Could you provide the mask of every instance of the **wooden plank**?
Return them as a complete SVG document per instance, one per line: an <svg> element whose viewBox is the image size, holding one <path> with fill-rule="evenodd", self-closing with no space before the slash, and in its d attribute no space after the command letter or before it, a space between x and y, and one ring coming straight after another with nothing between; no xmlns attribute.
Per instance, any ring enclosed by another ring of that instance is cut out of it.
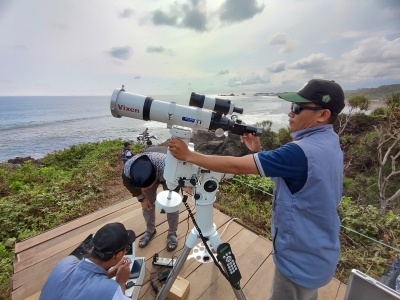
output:
<svg viewBox="0 0 400 300"><path fill-rule="evenodd" d="M262 245L265 241L249 230L243 230L240 234L235 236L230 242L233 254L235 255L238 266L242 275L241 284L243 285L247 283L258 268L259 269L265 258L268 254L267 252L269 249ZM215 272L219 274L219 275L205 291L201 295L198 299L206 300L207 299L234 299L235 295L231 286L225 277L221 276L218 268L214 267L213 273ZM196 294L192 296L196 297Z"/></svg>
<svg viewBox="0 0 400 300"><path fill-rule="evenodd" d="M20 277L13 278L13 282L17 288L14 288L12 295L14 300L25 299L26 295L31 295L35 293L40 291L44 284L47 278L51 271L57 263L71 253L80 243L84 239L81 239L74 245L64 249L57 255L53 255L46 260L34 265L30 268L26 269L19 273ZM132 219L128 220L118 220L128 227L142 220L137 219Z"/></svg>
<svg viewBox="0 0 400 300"><path fill-rule="evenodd" d="M137 206L139 209L141 206L139 202L138 202L136 198L130 198L120 202L82 217L49 230L44 232L21 241L15 245L15 253L18 253L43 242L64 234L69 231L73 230L85 224L87 224L99 218L102 218L107 215L113 212L124 209L131 205ZM158 191L162 191L162 187L159 187ZM134 207L130 209L137 209Z"/></svg>
<svg viewBox="0 0 400 300"><path fill-rule="evenodd" d="M234 295L229 283L227 282L225 278L221 276L219 269L213 264L203 264L186 278L191 282L195 282L196 283L191 290L189 294L188 299L199 299L204 293L208 293L210 285L216 285L212 288L214 292L218 293L218 289L214 288L219 286L226 291L225 299L233 299ZM241 240L242 244L250 244L256 236L249 231L243 230L230 241L233 252L237 258L242 254L243 247L235 241ZM208 279L200 282L196 278L206 278ZM216 293L212 298L216 299L220 299ZM225 289L225 285L229 286L229 289Z"/></svg>
<svg viewBox="0 0 400 300"><path fill-rule="evenodd" d="M34 273L36 272L28 273L31 271L28 269L23 273L27 273L26 276L34 279L27 280L26 278L23 278L24 284L20 285L19 287L15 289L13 287L12 296L12 300L22 300L34 295L40 292L49 274L54 267L60 260L64 258L76 248L76 246L72 246L57 254L58 260L50 260L49 262L38 264L42 268L40 272Z"/></svg>
<svg viewBox="0 0 400 300"><path fill-rule="evenodd" d="M54 238L67 232L75 229L85 224L87 224L95 220L103 217L115 211L122 210L127 207L133 205L140 206L135 198L131 198L124 201L95 212L85 216L64 224L52 229L26 239L19 242L15 245L15 253L19 253L27 249L44 242Z"/></svg>
<svg viewBox="0 0 400 300"><path fill-rule="evenodd" d="M87 223L79 219L81 225L73 230L66 230L64 234L59 234L60 230L62 230L62 226L55 229L54 230L58 233L51 239L44 238L42 242L37 244L35 241L35 245L27 248L23 251L19 253L16 253L14 261L14 268L15 272L18 272L18 268L17 266L20 262L25 260L25 257L31 255L32 252L36 255L40 254L43 250L57 245L61 242L69 239L75 236L81 232L86 231L91 228L97 228L99 224L102 224L102 222L107 222L107 220L115 219L119 216L125 215L127 210L134 210L134 207L138 207L131 204L123 209L117 210L103 217ZM31 239L35 240L42 240L40 236L35 237ZM49 236L53 234L50 232L47 232L43 235Z"/></svg>
<svg viewBox="0 0 400 300"><path fill-rule="evenodd" d="M142 222L136 224L137 226L133 228L138 236L144 233L145 229L145 225L141 216L142 212L141 206L134 206L137 208L131 211L132 205L125 208L109 214L100 219L98 219L87 224L82 224L82 226L72 231L68 231L64 235L60 235L51 240L46 241L32 248L30 248L20 253L15 257L14 264L14 273L16 274L22 270L47 258L64 249L81 242L91 233L93 233L105 224L112 222L122 222L122 220L127 220L133 217L140 219ZM166 214L160 214L156 219L156 225L166 221ZM182 203L181 208L182 212L185 208Z"/></svg>
<svg viewBox="0 0 400 300"><path fill-rule="evenodd" d="M70 246L78 244L84 240L89 234L94 233L105 224L111 222L123 222L133 217L137 217L141 214L141 210L136 209L131 213L127 214L124 210L119 210L92 222L88 224L85 224L78 228L63 235L58 236L51 240L46 241L18 254L18 255L14 261L14 274L15 274L32 265L40 262Z"/></svg>
<svg viewBox="0 0 400 300"><path fill-rule="evenodd" d="M272 256L270 256L266 259L265 259L260 267L253 275L250 281L246 283L243 289L244 294L247 299L267 299L269 295L272 284L274 273L275 264L274 264Z"/></svg>
<svg viewBox="0 0 400 300"><path fill-rule="evenodd" d="M65 248L61 248L61 252L54 251L55 254L47 258L43 261L37 264L35 264L27 268L22 272L16 273L13 277L13 288L15 289L28 282L34 279L38 274L45 273L46 278L52 269L59 261L65 257L75 249L80 243L84 238L77 237L75 240L76 242L72 246L68 247L67 253L65 252ZM141 210L137 209L136 214L130 212L122 217L119 217L118 221L123 223L127 228L131 228L137 232L138 228L144 232L145 230L145 225L142 218L136 218L133 216L141 214ZM94 232L97 230L90 230L81 234L81 236L87 236L89 232Z"/></svg>
<svg viewBox="0 0 400 300"><path fill-rule="evenodd" d="M338 300L344 300L347 289L347 285L341 282L339 288L338 292L335 299Z"/></svg>
<svg viewBox="0 0 400 300"><path fill-rule="evenodd" d="M192 272L202 264L193 259L189 259L184 265L178 276L184 277ZM139 299L146 300L154 299L154 293L152 289L148 283L142 287L139 295ZM223 214L218 212L214 216L214 222L217 228L225 225L230 218L230 217ZM151 259L153 254L151 254L146 264L148 270L153 273L153 277L156 278L158 271L162 270L162 267L156 267L152 265L152 261ZM184 228L182 222L179 226L178 231L184 231L183 235L178 234L180 246L179 245L180 251L183 246L186 240L185 235L187 228ZM171 257L172 253L170 252L165 252L165 241L162 240L158 247L161 252L159 253L160 257ZM144 283L152 276L148 271ZM155 244L151 244L153 252L154 254L154 248ZM176 253L176 257L179 257L181 251ZM228 231L224 236L229 237ZM193 228L189 227L190 231ZM158 280L155 281L159 284ZM182 221L185 223L187 221ZM234 225L231 226L234 227Z"/></svg>
<svg viewBox="0 0 400 300"><path fill-rule="evenodd" d="M98 228L95 230L89 229L87 232L81 233L80 237L73 238L77 242L68 248L59 247L60 251L42 261L27 268L20 272L16 273L13 277L13 287L14 285L13 299L23 299L29 293L40 291L49 274L56 264L74 250L88 234L95 232ZM128 228L132 228L136 233L139 227L144 232L146 228L142 217L135 217L141 215L141 207L132 212L128 212L113 221L118 221L123 223ZM163 214L163 217L157 218L157 222L165 223L165 232L168 228L168 224L165 220L167 216ZM98 227L104 226L104 222L102 222ZM67 243L71 243L71 240Z"/></svg>
<svg viewBox="0 0 400 300"><path fill-rule="evenodd" d="M202 265L196 260L192 258L186 261L179 275L180 276L187 279L190 274L196 269ZM238 223L234 222L231 222L227 230L221 238L223 242L227 242L231 240L233 236L237 235L243 228ZM218 226L216 222L217 228L219 228L219 230L218 231L222 233L223 230L227 224L227 223ZM221 213L222 216L227 216L225 215ZM207 264L213 264L212 262L211 262ZM199 246L198 243L197 246ZM217 268L215 265L215 268Z"/></svg>
<svg viewBox="0 0 400 300"><path fill-rule="evenodd" d="M318 298L324 300L335 300L336 298L337 293L339 289L340 283L340 281L334 278L328 283L328 284L322 287L318 290Z"/></svg>
<svg viewBox="0 0 400 300"><path fill-rule="evenodd" d="M38 300L40 296L41 292L39 290L39 292L33 295L26 298L24 299L27 300Z"/></svg>
<svg viewBox="0 0 400 300"><path fill-rule="evenodd" d="M59 251L54 251L53 255L49 256L38 263L32 265L26 268L22 271L15 274L12 279L13 281L13 288L14 290L27 283L31 281L36 281L38 276L45 276L46 278L54 266L61 260L71 253L84 239L87 236L91 233L88 232L95 232L90 230L80 235L81 237L84 236L84 238L76 237L75 242ZM131 215L126 219L122 218L118 219L127 227L132 228L141 221L137 219L131 219ZM66 248L68 252L65 251Z"/></svg>

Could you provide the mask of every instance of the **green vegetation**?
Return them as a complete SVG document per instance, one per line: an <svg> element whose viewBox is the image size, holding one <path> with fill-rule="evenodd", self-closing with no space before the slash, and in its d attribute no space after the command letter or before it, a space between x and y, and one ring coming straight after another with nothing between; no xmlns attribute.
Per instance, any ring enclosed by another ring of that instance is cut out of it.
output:
<svg viewBox="0 0 400 300"><path fill-rule="evenodd" d="M394 84L390 85L386 85L380 86L376 88L365 88L354 90L350 90L344 91L346 99L354 95L366 95L369 99L374 100L384 100L387 95L398 93L400 92L400 84Z"/></svg>
<svg viewBox="0 0 400 300"><path fill-rule="evenodd" d="M387 107L380 108L369 115L357 112L347 124L340 138L345 155L344 198L338 209L343 228L340 235L342 248L336 277L345 283L352 268L356 268L373 276L378 279L399 254L400 242L396 237L400 236L399 197L400 176L398 172L400 159L400 93L386 97ZM121 200L121 195L112 198L110 190L117 188L124 191L120 178L122 141L115 140L74 146L68 149L52 153L46 156L41 163L29 162L21 166L4 163L0 164L0 221L2 225L0 232L0 297L10 298L12 267L15 243L22 240ZM271 179L250 175L234 177L231 181L222 182L216 206L222 211L230 216L240 218L245 226L270 239L270 225L273 185ZM274 149L290 140L290 132L286 127L276 133L271 130L271 122L267 121L257 125L265 128L261 138L264 149ZM140 144L132 144L131 148L134 153L142 151L144 146ZM384 211L381 204L385 204Z"/></svg>
<svg viewBox="0 0 400 300"><path fill-rule="evenodd" d="M350 275L351 269L355 268L367 273L378 280L399 254L396 250L383 245L381 243L400 249L400 242L397 238L400 234L400 217L391 211L385 215L380 214L379 209L371 205L358 205L352 202L349 197L344 197L338 209L342 225L340 236L341 244L341 255L335 277L346 283ZM224 213L241 219L244 225L261 235L271 239L270 224L270 219L272 215L272 202L273 182L268 178L263 178L253 175L235 176L232 181L223 181L221 185L217 203L218 208Z"/></svg>
<svg viewBox="0 0 400 300"><path fill-rule="evenodd" d="M2 224L0 234L0 295L9 298L11 289L10 282L14 252L14 243L42 232L111 204L108 195L108 186L120 178L121 166L122 141L115 140L98 143L94 143L78 145L62 151L58 151L48 155L44 158L42 164L36 164L29 162L21 166L13 166L6 163L0 164L0 223ZM143 150L143 145L131 145L132 152L138 152Z"/></svg>

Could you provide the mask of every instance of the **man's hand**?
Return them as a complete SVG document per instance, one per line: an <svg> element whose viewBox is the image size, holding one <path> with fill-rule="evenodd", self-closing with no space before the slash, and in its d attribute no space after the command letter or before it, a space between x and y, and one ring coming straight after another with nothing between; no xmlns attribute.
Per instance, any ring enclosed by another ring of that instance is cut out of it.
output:
<svg viewBox="0 0 400 300"><path fill-rule="evenodd" d="M151 210L152 208L152 204L150 202L147 198L144 198L141 203L142 208L145 210Z"/></svg>
<svg viewBox="0 0 400 300"><path fill-rule="evenodd" d="M131 262L131 259L127 257L123 257L116 265L109 270L107 276L108 278L112 278L116 276L117 271L120 266L128 264L127 265L129 266Z"/></svg>
<svg viewBox="0 0 400 300"><path fill-rule="evenodd" d="M131 262L131 259L127 257L123 257L117 264L114 268L118 269L120 266L124 265L128 265L128 268Z"/></svg>
<svg viewBox="0 0 400 300"><path fill-rule="evenodd" d="M130 267L129 269L130 263L123 263L118 267L116 275L116 281L120 286L123 294L125 294L125 284L128 279L129 279L130 275Z"/></svg>
<svg viewBox="0 0 400 300"><path fill-rule="evenodd" d="M172 138L168 143L169 150L172 155L177 159L183 161L188 161L188 158L191 153L187 146L184 142L177 138Z"/></svg>
<svg viewBox="0 0 400 300"><path fill-rule="evenodd" d="M242 137L241 135L241 141L246 143L246 145L250 151L257 152L261 151L262 148L260 142L260 137L254 135L249 133L245 133Z"/></svg>

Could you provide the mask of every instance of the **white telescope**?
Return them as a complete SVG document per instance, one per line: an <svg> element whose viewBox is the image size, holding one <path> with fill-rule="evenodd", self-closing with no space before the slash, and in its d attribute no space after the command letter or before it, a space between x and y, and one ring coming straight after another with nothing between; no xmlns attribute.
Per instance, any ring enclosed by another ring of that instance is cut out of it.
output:
<svg viewBox="0 0 400 300"><path fill-rule="evenodd" d="M225 114L233 112L243 113L243 109L234 107L230 101L216 98L214 104L212 104L211 98L205 98L206 101L201 102L202 95L192 94L191 101L191 105L206 105L211 108L213 105L215 110L221 109L223 111L214 111L209 109L196 107L179 105L174 102L165 102L154 99L150 97L130 93L126 93L122 88L121 90L115 89L112 95L110 106L111 112L113 116L119 118L123 116L137 119L147 121L151 120L166 123L168 128L175 126L187 127L195 133L199 130L206 131L214 131L218 129L225 131L229 131L234 134L242 135L246 133L251 133L260 136L263 129L242 124L240 120L232 120L226 117ZM222 101L229 101L226 104Z"/></svg>
<svg viewBox="0 0 400 300"><path fill-rule="evenodd" d="M243 124L240 120L233 116L231 120L225 115L234 112L239 113L243 113L243 109L235 107L231 101L222 99L205 97L206 96L192 93L190 100L190 107L176 104L175 102L164 102L142 95L127 93L123 88L114 90L111 98L110 107L112 115L117 118L128 117L146 121L156 121L166 123L172 136L180 139L185 142L193 152L195 146L190 142L190 138L199 130L206 131L214 131L222 135L224 131L228 131L234 134L242 135L246 133L251 133L258 136L262 134L262 129ZM165 163L164 175L169 191L163 191L157 195L156 206L166 212L173 212L179 209L181 198L177 193L172 191L178 186L192 186L198 176L199 168L195 165L177 160L167 150L167 155Z"/></svg>

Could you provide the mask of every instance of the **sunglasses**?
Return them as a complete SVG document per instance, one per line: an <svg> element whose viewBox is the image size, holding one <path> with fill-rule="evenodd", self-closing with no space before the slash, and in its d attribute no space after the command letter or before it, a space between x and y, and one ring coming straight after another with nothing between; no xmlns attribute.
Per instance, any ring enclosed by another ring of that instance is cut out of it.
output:
<svg viewBox="0 0 400 300"><path fill-rule="evenodd" d="M292 112L296 115L300 114L300 113L302 109L309 110L317 111L318 110L322 110L326 108L318 107L306 106L300 105L296 103L292 103L291 108L291 112Z"/></svg>
<svg viewBox="0 0 400 300"><path fill-rule="evenodd" d="M131 248L130 244L129 246L128 244L125 248L125 254L127 254Z"/></svg>

